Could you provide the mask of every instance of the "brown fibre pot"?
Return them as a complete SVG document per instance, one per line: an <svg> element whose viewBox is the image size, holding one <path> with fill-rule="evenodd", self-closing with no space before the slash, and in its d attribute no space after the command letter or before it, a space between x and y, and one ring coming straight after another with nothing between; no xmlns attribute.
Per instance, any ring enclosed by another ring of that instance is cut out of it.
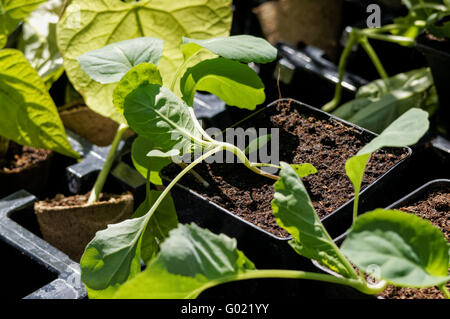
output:
<svg viewBox="0 0 450 319"><path fill-rule="evenodd" d="M36 149L31 147L19 145L11 141L5 157L0 159L0 198L7 196L21 189L24 189L38 196L43 196L46 192L49 175L53 154L50 150Z"/></svg>
<svg viewBox="0 0 450 319"><path fill-rule="evenodd" d="M114 121L99 114L84 105L72 105L60 108L59 113L64 126L82 137L92 143L99 146L107 146L111 144L116 134L119 125ZM131 136L134 133L130 130L125 133L124 138Z"/></svg>
<svg viewBox="0 0 450 319"><path fill-rule="evenodd" d="M91 205L85 206L90 193L83 195L78 195L67 197L58 194L54 199L36 202L34 208L43 238L52 245L66 253L72 260L79 262L86 246L94 237L96 232L107 228L107 225L118 223L130 217L134 211L133 206L133 197L131 193L127 193L120 195L101 194L98 202Z"/></svg>
<svg viewBox="0 0 450 319"><path fill-rule="evenodd" d="M258 17L264 34L271 43L284 42L295 46L300 42L318 47L325 51L327 55L333 59L337 59L337 52L341 30L342 10L343 0L281 0L277 1L266 1L253 11Z"/></svg>

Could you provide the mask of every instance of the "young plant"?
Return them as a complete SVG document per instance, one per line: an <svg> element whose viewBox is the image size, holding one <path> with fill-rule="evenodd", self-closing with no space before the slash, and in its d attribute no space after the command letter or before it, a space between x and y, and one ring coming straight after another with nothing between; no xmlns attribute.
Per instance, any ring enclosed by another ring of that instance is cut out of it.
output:
<svg viewBox="0 0 450 319"><path fill-rule="evenodd" d="M450 279L448 272L449 255L448 244L443 235L436 227L414 215L394 210L378 209L358 217L355 215L354 221L341 248L337 246L326 231L314 209L305 187L296 172L287 163L282 163L280 179L275 185L275 195L272 205L277 223L291 234L292 238L290 244L297 253L318 262L333 271L336 275L289 270L256 270L254 265L237 247L236 241L222 234L218 235L194 225L179 225L160 246L160 252L148 263L145 270L118 288L111 297L116 298L195 298L202 292L214 286L233 281L262 278L282 278L315 280L352 287L363 293L372 295L381 293L389 284L401 287L412 287L417 288L438 286L446 297L450 299L450 295L445 286ZM365 147L354 157L347 161L346 168L348 174L355 186L355 194L358 194L366 163L371 153L385 146L397 147L415 143L428 129L427 113L417 109L412 109L399 118L384 132ZM366 273L379 281L374 284L368 283L365 276ZM359 204L356 199L355 208Z"/></svg>
<svg viewBox="0 0 450 319"><path fill-rule="evenodd" d="M394 23L378 28L359 29L350 27L348 41L339 61L339 80L336 86L334 98L321 108L329 113L340 105L342 88L341 84L346 67L348 58L354 46L359 44L366 51L377 70L381 79L371 83L358 90L356 99L343 105L333 114L347 120L376 132L380 132L389 125L392 121L411 107L419 106L432 114L438 106L438 100L431 73L429 69L421 69L399 74L393 77L389 77L376 53L370 44L369 39L385 41L408 46L412 46L417 35L425 29L440 37L447 35L450 23L444 23L439 26L435 25L438 19L449 15L449 3L445 1L403 1L409 10L408 16L396 18Z"/></svg>
<svg viewBox="0 0 450 319"><path fill-rule="evenodd" d="M93 295L98 295L103 290L109 291L139 271L140 245L144 245L147 228L158 208L175 184L198 164L216 153L226 151L232 152L246 167L258 174L277 180L277 176L265 172L259 167L278 165L250 162L244 151L232 144L216 141L203 130L193 111L193 96L198 89L215 94L229 104L252 109L265 99L263 84L255 72L244 63L251 62L264 63L276 59L277 51L265 40L249 36L237 36L226 38L217 38L204 41L184 38L183 51L186 59L179 67L172 85L180 82L179 98L171 89L164 87L157 67L151 63L142 63L134 67L122 78L114 92L114 105L122 112L131 128L138 133L138 138L134 141L132 156L138 170L151 180L161 168L169 163L171 158L177 160L186 155L190 158L192 154L201 154L174 178L157 199L147 206L147 211L139 217L111 226L106 231L100 231L86 249L81 261L83 272L83 280ZM293 165L300 176L315 172L315 168L308 164ZM220 56L204 60L188 68L186 67L198 59L205 51ZM102 74L101 65L98 60L93 64L97 70L85 68L86 72ZM129 49L138 56L142 55L122 41L122 53ZM98 51L95 56L106 56L108 61L112 60L105 50L101 55ZM106 47L106 51L115 52L112 47ZM85 65L86 56L79 60ZM248 149L256 147L254 142Z"/></svg>

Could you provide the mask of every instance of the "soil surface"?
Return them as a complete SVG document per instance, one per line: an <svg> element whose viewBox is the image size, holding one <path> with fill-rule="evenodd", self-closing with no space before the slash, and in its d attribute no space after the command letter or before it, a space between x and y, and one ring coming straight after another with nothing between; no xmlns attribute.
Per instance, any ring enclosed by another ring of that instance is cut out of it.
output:
<svg viewBox="0 0 450 319"><path fill-rule="evenodd" d="M421 200L411 205L399 208L401 210L414 214L424 219L430 220L432 224L441 229L448 241L450 240L450 186L444 190L427 194L426 199ZM389 286L380 296L387 299L444 299L444 296L437 287L422 289L401 288ZM450 289L450 283L447 283L447 289Z"/></svg>
<svg viewBox="0 0 450 319"><path fill-rule="evenodd" d="M50 155L52 151L23 146L19 145L11 141L9 146L8 151L4 159L0 159L0 173L17 173L22 171L38 163L46 160Z"/></svg>
<svg viewBox="0 0 450 319"><path fill-rule="evenodd" d="M271 128L280 128L280 160L293 164L310 163L317 168L318 173L307 177L303 179L317 213L322 218L331 213L353 197L353 187L345 172L345 161L357 153L372 138L356 129L322 115L315 115L302 109L302 115L291 103L285 103L261 113L246 124L239 127ZM190 188L233 213L275 235L284 238L289 237L288 233L277 225L272 213L271 202L274 195L273 180L257 175L241 164L226 163L222 164L217 163L209 164L203 163L194 169L211 185L207 190L189 174L183 177L181 184ZM363 184L363 188L372 183L379 177L407 155L406 149L396 149L379 152L373 155L368 165ZM163 170L163 175L173 177L179 172L179 166L171 165Z"/></svg>
<svg viewBox="0 0 450 319"><path fill-rule="evenodd" d="M80 195L66 196L62 194L58 194L52 199L47 199L40 202L40 205L44 207L67 207L82 206L86 204L89 198L90 192ZM99 202L108 202L112 203L119 202L121 199L122 195L111 194L105 193L101 193L99 197Z"/></svg>

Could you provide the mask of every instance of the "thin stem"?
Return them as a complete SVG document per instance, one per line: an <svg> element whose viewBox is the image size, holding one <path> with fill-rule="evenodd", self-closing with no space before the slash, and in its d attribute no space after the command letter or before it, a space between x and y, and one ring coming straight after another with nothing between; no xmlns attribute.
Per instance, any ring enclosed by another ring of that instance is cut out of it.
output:
<svg viewBox="0 0 450 319"><path fill-rule="evenodd" d="M332 276L327 274L315 273L302 271L286 270L256 270L222 278L217 281L213 281L201 288L202 291L217 285L229 282L253 279L273 278L296 279L313 280L349 286L358 290L364 293L373 295L381 292L379 287L373 288L369 287L359 280ZM188 298L196 296L200 291L195 291Z"/></svg>
<svg viewBox="0 0 450 319"><path fill-rule="evenodd" d="M180 179L193 168L200 163L205 159L222 150L221 146L216 148L206 153L194 161L190 164L181 172L176 176L164 190L155 202L151 208L148 214L147 218L147 222L151 217L165 197Z"/></svg>
<svg viewBox="0 0 450 319"><path fill-rule="evenodd" d="M224 148L223 149L231 152L235 154L241 161L245 166L254 172L262 176L267 177L274 180L279 180L279 177L265 172L259 169L252 163L249 160L246 156L244 152L242 152L239 148L232 144L228 143L219 143L219 145Z"/></svg>
<svg viewBox="0 0 450 319"><path fill-rule="evenodd" d="M128 127L126 124L120 124L117 131L106 159L102 169L98 176L93 188L91 191L89 199L87 205L92 204L97 201L105 183L107 177L111 169L113 163L115 159L117 149L122 138Z"/></svg>
<svg viewBox="0 0 450 319"><path fill-rule="evenodd" d="M355 29L351 29L348 41L340 58L338 69L339 74L338 83L336 84L335 91L333 99L322 107L323 111L329 112L333 110L340 104L342 92L342 85L343 79L346 69L349 56L355 44L357 44L359 36Z"/></svg>
<svg viewBox="0 0 450 319"><path fill-rule="evenodd" d="M379 34L371 32L367 32L366 30L359 31L369 38L373 39L378 40L395 43L398 44L406 43L410 44L414 44L414 40L410 38L401 36L391 35Z"/></svg>
<svg viewBox="0 0 450 319"><path fill-rule="evenodd" d="M446 285L447 284L443 284L439 286L439 288L445 297L445 298L450 299L450 292L447 290Z"/></svg>
<svg viewBox="0 0 450 319"><path fill-rule="evenodd" d="M375 51L366 37L362 37L360 40L361 45L366 52L367 53L382 79L386 79L389 77L384 67Z"/></svg>

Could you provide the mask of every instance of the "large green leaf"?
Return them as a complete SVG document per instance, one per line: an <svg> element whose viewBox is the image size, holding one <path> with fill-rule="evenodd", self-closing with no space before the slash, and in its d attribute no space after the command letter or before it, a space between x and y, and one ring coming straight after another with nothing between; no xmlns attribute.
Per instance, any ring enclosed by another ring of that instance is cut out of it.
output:
<svg viewBox="0 0 450 319"><path fill-rule="evenodd" d="M195 120L192 119L189 109L183 102L168 89L155 84L143 84L126 97L124 105L124 114L131 128L136 131L139 135L154 143L157 147L156 149L164 153L176 150L182 155L191 152L198 143L202 143L202 134L195 125Z"/></svg>
<svg viewBox="0 0 450 319"><path fill-rule="evenodd" d="M341 248L345 255L359 268L365 271L377 269L374 273L375 278L384 280L397 286L416 287L428 287L443 284L450 280L448 273L449 256L448 251L448 244L440 230L430 223L412 214L399 211L378 209L363 215L357 219Z"/></svg>
<svg viewBox="0 0 450 319"><path fill-rule="evenodd" d="M126 40L111 44L99 49L87 52L77 58L84 72L97 82L104 84L115 83L120 81L124 75L134 67L142 63L150 63L156 65L161 58L164 44L162 40L151 37L141 37L136 39Z"/></svg>
<svg viewBox="0 0 450 319"><path fill-rule="evenodd" d="M148 169L150 169L150 182L156 185L163 185L162 181L159 174L160 170L167 166L172 162L169 158L165 157L148 157L147 154L151 151L157 149L155 142L152 140L147 139L139 135L134 141L132 145L131 157L135 168L143 177L147 178L148 174Z"/></svg>
<svg viewBox="0 0 450 319"><path fill-rule="evenodd" d="M231 8L231 0L192 0L184 1L144 0L135 2L92 0L73 0L58 24L57 33L58 45L64 57L64 65L69 78L79 92L83 95L88 106L98 113L111 118L119 122L123 122L123 116L113 107L112 96L115 84L103 85L92 80L88 75L84 73L76 58L84 53L101 48L112 43L139 37L154 37L164 40L164 51L159 66L165 84L169 83L175 73L176 67L183 62L183 57L180 47L183 36L198 38L209 38L228 35L231 24L232 13Z"/></svg>
<svg viewBox="0 0 450 319"><path fill-rule="evenodd" d="M0 48L3 48L6 44L8 35L14 31L17 27L19 23L41 4L46 0L0 0Z"/></svg>
<svg viewBox="0 0 450 319"><path fill-rule="evenodd" d="M71 147L69 143L62 123L59 117L56 107L47 90L43 81L21 52L13 49L5 49L0 51L0 135L21 144L39 148L49 149L71 157L79 158L79 156Z"/></svg>
<svg viewBox="0 0 450 319"><path fill-rule="evenodd" d="M177 229L171 231L170 236L161 246L161 250L158 256L147 267L145 271L123 285L113 297L118 298L157 298L161 299L176 298L195 298L204 290L220 283L230 281L238 275L253 270L255 266L236 247L236 240L231 239L224 235L216 235L207 230L200 228L194 224L189 225L179 225Z"/></svg>
<svg viewBox="0 0 450 319"><path fill-rule="evenodd" d="M280 178L274 185L275 193L272 203L272 207L275 218L278 224L290 233L293 239L289 242L296 252L308 258L316 260L327 267L347 277L348 273L339 254L338 249L322 224L314 209L306 189L294 169L282 161L281 165Z"/></svg>
<svg viewBox="0 0 450 319"><path fill-rule="evenodd" d="M113 101L114 105L119 112L123 114L123 104L126 97L138 87L144 84L157 84L162 86L162 79L160 73L158 69L154 64L148 63L143 63L134 67L125 74L116 87L114 91L113 97Z"/></svg>
<svg viewBox="0 0 450 319"><path fill-rule="evenodd" d="M169 236L169 232L178 226L178 219L172 197L169 193L163 200L148 223L142 238L141 245L141 253L142 259L146 262L150 261L159 251L159 245ZM145 200L134 214L133 217L141 217L147 213L162 193L162 191L150 190Z"/></svg>
<svg viewBox="0 0 450 319"><path fill-rule="evenodd" d="M222 37L212 39L202 40L192 39L184 37L183 42L184 44L193 43L205 48L218 55L228 59L235 60L246 63L254 62L257 63L266 63L271 62L277 58L277 49L264 39L248 35L238 35L240 36Z"/></svg>
<svg viewBox="0 0 450 319"><path fill-rule="evenodd" d="M390 124L401 115L412 108L420 108L425 110L432 114L438 106L438 99L436 90L433 84L433 78L428 68L424 68L404 73L402 73L390 78L377 80L364 86L359 89L355 99L339 107L333 114L334 115L363 127L377 133L381 132Z"/></svg>
<svg viewBox="0 0 450 319"><path fill-rule="evenodd" d="M420 139L429 129L428 113L420 109L412 108L397 119L378 136L365 146L354 156L346 161L345 166L346 172L354 187L355 192L354 211L356 215L360 189L362 184L365 168L369 159L371 154L384 147L403 147L417 143Z"/></svg>
<svg viewBox="0 0 450 319"><path fill-rule="evenodd" d="M256 106L264 102L265 100L264 85L258 75L249 67L241 63L223 58L216 58L203 61L187 70L180 82L180 88L183 95L183 100L192 107L196 91L200 90L209 92L217 96L229 105L254 110Z"/></svg>
<svg viewBox="0 0 450 319"><path fill-rule="evenodd" d="M140 243L141 235L144 230L148 220L146 215L141 217L127 220L120 223L109 225L107 229L97 232L93 240L87 246L80 262L81 270L81 278L84 284L90 289L96 291L108 290L112 288L116 289L122 284L130 278L134 277L141 270L140 259Z"/></svg>
<svg viewBox="0 0 450 319"><path fill-rule="evenodd" d="M24 54L27 59L38 72L38 73L50 86L63 73L63 59L56 44L56 27L64 2L63 0L51 0L42 4L34 11L30 15L23 24L22 31L22 35L19 41L18 47Z"/></svg>

